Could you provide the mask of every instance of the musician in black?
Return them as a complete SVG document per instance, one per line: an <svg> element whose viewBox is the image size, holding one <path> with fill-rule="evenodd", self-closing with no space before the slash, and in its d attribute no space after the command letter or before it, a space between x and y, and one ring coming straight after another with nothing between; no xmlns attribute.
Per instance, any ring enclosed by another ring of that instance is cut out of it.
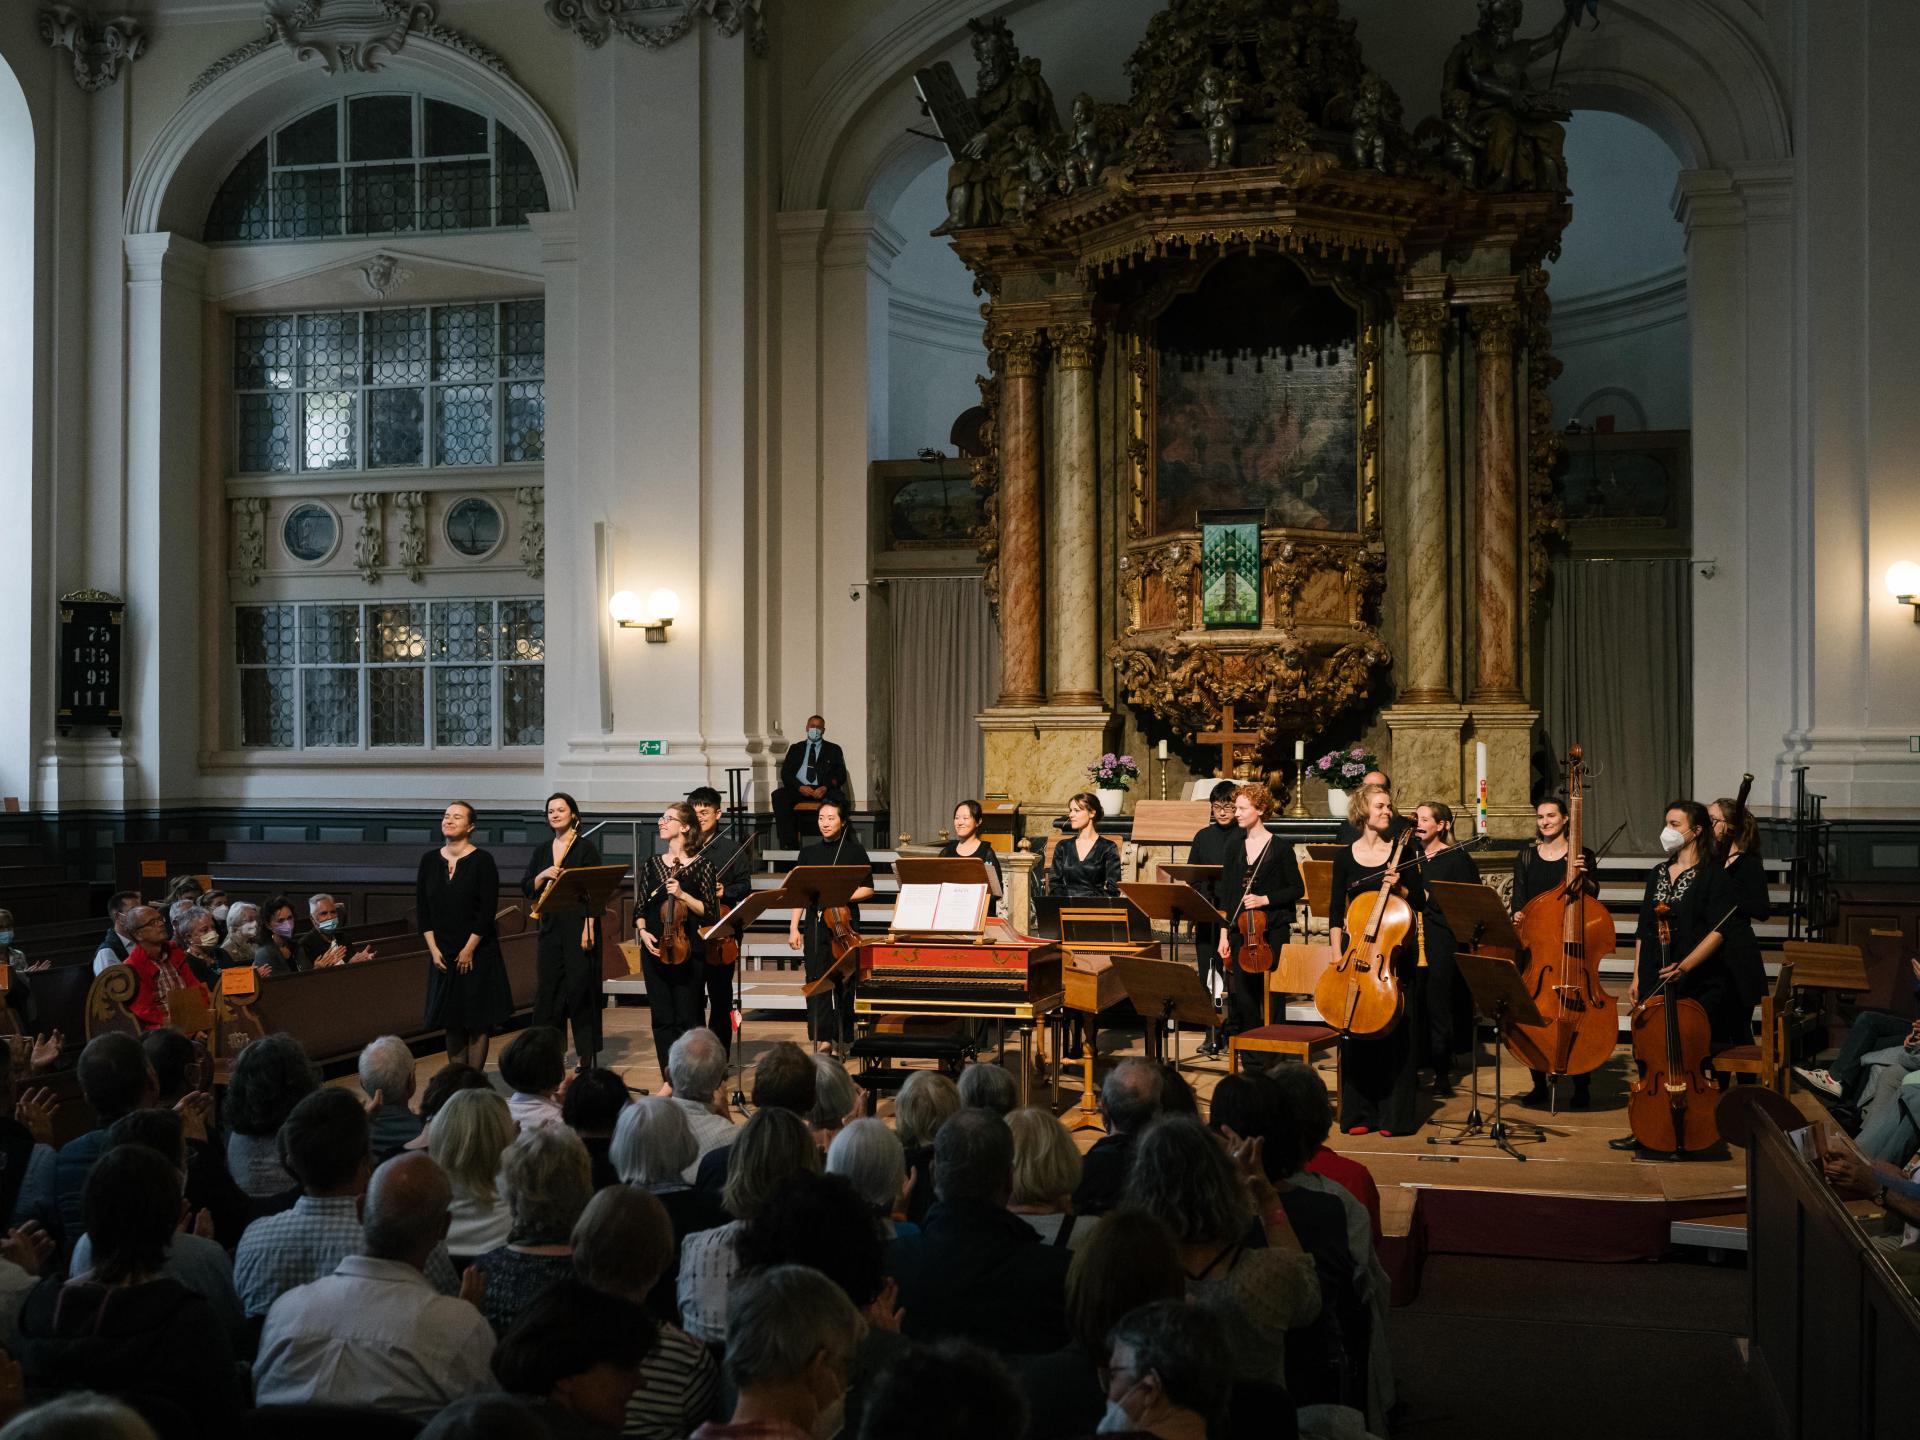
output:
<svg viewBox="0 0 1920 1440"><path fill-rule="evenodd" d="M601 974L596 917L583 906L563 904L557 891L540 909L533 1024L571 1030L579 1069L594 1068L601 1045ZM545 817L552 834L532 849L520 887L530 903L539 899L563 868L596 867L603 862L593 842L579 835L580 816L575 800L564 792L555 792L545 803Z"/></svg>
<svg viewBox="0 0 1920 1440"><path fill-rule="evenodd" d="M745 901L751 893L753 836L738 840L721 832L721 798L715 789L703 786L691 791L688 798L699 826L699 852L713 870L722 907L730 910ZM733 1030L733 1008L737 963L721 963L722 943L730 932L723 932L706 943L703 969L708 1027L720 1038L723 1047L730 1053ZM741 937L732 932L736 945Z"/></svg>
<svg viewBox="0 0 1920 1440"><path fill-rule="evenodd" d="M1537 896L1566 889L1569 812L1566 799L1556 796L1542 800L1535 806L1537 841L1521 849L1514 859L1510 909L1516 925L1525 906ZM1589 893L1597 895L1597 858L1591 847L1583 847L1577 866ZM1549 1093L1545 1071L1530 1070L1533 1088L1517 1098L1517 1103L1538 1105L1546 1103ZM1573 1076L1571 1108L1584 1109L1591 1104L1591 1074ZM1528 957L1523 954L1519 959L1524 974Z"/></svg>
<svg viewBox="0 0 1920 1440"><path fill-rule="evenodd" d="M1001 870L995 850L979 832L985 811L978 800L968 799L957 804L953 817L954 837L941 848L939 855L944 858L971 858L981 860L992 871L996 886L1002 882Z"/></svg>
<svg viewBox="0 0 1920 1440"><path fill-rule="evenodd" d="M1065 898L1119 898L1121 855L1114 841L1097 833L1096 822L1102 812L1098 797L1083 791L1071 797L1068 804L1069 836L1055 844L1047 874L1047 895Z"/></svg>
<svg viewBox="0 0 1920 1440"><path fill-rule="evenodd" d="M824 800L818 813L820 837L801 848L797 866L859 865L867 868L871 877L871 860L864 847L848 827L839 801ZM853 976L849 975L808 999L808 1029L816 1051L825 1052L851 1041L853 1024ZM788 943L793 950L804 950L804 972L809 982L819 979L834 965L833 936L826 918L810 903L804 913L796 908L791 915ZM858 902L876 894L870 880L853 891L850 908L850 925L858 926Z"/></svg>
<svg viewBox="0 0 1920 1440"><path fill-rule="evenodd" d="M1441 909L1430 893L1419 915L1418 953L1426 960L1422 998L1425 1060L1434 1070L1433 1094L1444 1099L1452 1096L1451 1070L1453 1056L1461 1050L1460 1039L1471 1043L1471 997L1456 965L1457 941ZM1416 806L1412 845L1424 882L1479 884L1482 878L1471 853L1456 846L1453 810L1442 801L1429 801Z"/></svg>
<svg viewBox="0 0 1920 1440"><path fill-rule="evenodd" d="M682 801L666 806L657 827L666 845L665 854L651 857L641 875L642 898L636 927L650 1012L651 1028L660 1069L665 1073L672 1044L688 1030L700 1027L705 946L698 932L717 906L717 888L712 868L698 850L698 821L691 806Z"/></svg>
<svg viewBox="0 0 1920 1440"><path fill-rule="evenodd" d="M1371 787L1382 789L1391 798L1391 779L1383 772L1375 770L1366 772L1358 789L1349 794L1346 818L1341 820L1336 829L1336 843L1347 845L1359 839L1368 827L1366 806L1361 797L1365 790ZM1396 838L1413 824L1411 819L1394 811L1389 839Z"/></svg>
<svg viewBox="0 0 1920 1440"><path fill-rule="evenodd" d="M1287 940L1295 906L1305 891L1291 847L1266 829L1266 820L1278 806L1267 786L1256 782L1238 786L1232 802L1236 835L1227 848L1217 886L1218 907L1231 921L1216 939L1215 952L1227 975L1229 1012L1228 1029L1235 1034L1263 1025L1265 972L1248 971L1240 965L1245 939L1238 921L1242 914L1265 911L1268 924L1265 939L1276 955Z"/></svg>
<svg viewBox="0 0 1920 1440"><path fill-rule="evenodd" d="M427 1028L445 1030L448 1057L484 1071L492 1031L511 1016L514 1006L496 924L500 885L497 867L491 854L473 843L478 814L468 802L455 800L446 806L440 826L444 844L423 854L417 872L416 917L430 956L425 1017Z"/></svg>
<svg viewBox="0 0 1920 1440"><path fill-rule="evenodd" d="M1708 811L1717 850L1723 856L1722 871L1729 891L1727 905L1738 908L1723 928L1727 967L1732 987L1729 1022L1737 1043L1748 1043L1751 1012L1766 990L1766 975L1753 925L1769 919L1771 904L1756 818L1740 801L1724 797L1709 804Z"/></svg>
<svg viewBox="0 0 1920 1440"><path fill-rule="evenodd" d="M1418 1128L1415 1029L1409 1004L1391 1029L1382 1034L1342 1038L1340 1123L1351 1136L1378 1129L1383 1135L1409 1134ZM1379 785L1365 785L1358 796L1366 827L1358 839L1336 852L1333 864L1329 940L1337 956L1343 954L1351 939L1346 918L1354 901L1364 894L1378 895L1384 881L1388 890L1404 899L1415 915L1424 908L1425 896L1419 869L1402 861L1397 869L1387 868L1394 854L1395 819L1390 795ZM1417 962L1411 937L1391 957L1403 996L1408 994L1408 979Z"/></svg>
<svg viewBox="0 0 1920 1440"><path fill-rule="evenodd" d="M1226 854L1242 833L1235 822L1234 799L1238 787L1232 780L1220 780L1209 793L1211 812L1209 823L1196 833L1191 842L1186 864L1224 866ZM1217 950L1220 934L1217 927L1210 925L1195 925L1194 930L1196 961L1202 981L1211 990L1214 975L1221 973L1221 962ZM1224 1049L1220 1031L1210 1031L1199 1052L1205 1055L1219 1055ZM1196 885L1198 889L1218 904L1217 874L1213 884Z"/></svg>

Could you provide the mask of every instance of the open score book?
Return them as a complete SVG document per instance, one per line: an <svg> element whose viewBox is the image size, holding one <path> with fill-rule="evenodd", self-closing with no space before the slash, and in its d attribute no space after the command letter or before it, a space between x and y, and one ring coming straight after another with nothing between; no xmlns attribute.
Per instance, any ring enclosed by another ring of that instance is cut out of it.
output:
<svg viewBox="0 0 1920 1440"><path fill-rule="evenodd" d="M988 903L988 886L983 883L945 883L941 884L903 884L897 893L891 928L897 932L921 932L975 934L983 929Z"/></svg>

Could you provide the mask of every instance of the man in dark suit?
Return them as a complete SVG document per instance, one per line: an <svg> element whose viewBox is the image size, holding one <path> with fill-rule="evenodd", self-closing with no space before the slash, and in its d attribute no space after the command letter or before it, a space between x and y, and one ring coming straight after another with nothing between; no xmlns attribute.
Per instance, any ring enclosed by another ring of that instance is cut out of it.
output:
<svg viewBox="0 0 1920 1440"><path fill-rule="evenodd" d="M375 953L373 946L355 946L343 929L339 905L331 895L322 892L309 898L311 929L295 941L293 969L305 971L372 959Z"/></svg>
<svg viewBox="0 0 1920 1440"><path fill-rule="evenodd" d="M830 798L844 805L848 776L841 747L824 738L824 718L818 715L808 717L805 738L789 747L782 761L779 788L774 791L772 801L779 844L784 849L797 849L799 840L794 807L803 801L816 802Z"/></svg>

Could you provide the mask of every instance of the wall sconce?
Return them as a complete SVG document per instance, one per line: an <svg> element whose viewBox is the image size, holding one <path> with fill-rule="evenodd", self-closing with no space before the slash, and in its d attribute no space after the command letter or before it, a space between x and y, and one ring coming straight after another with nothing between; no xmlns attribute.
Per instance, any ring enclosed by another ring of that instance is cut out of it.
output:
<svg viewBox="0 0 1920 1440"><path fill-rule="evenodd" d="M647 643L666 643L667 632L678 612L678 597L671 589L659 588L650 593L645 608L632 591L618 591L609 598L608 607L611 618L622 628L640 628L645 631Z"/></svg>
<svg viewBox="0 0 1920 1440"><path fill-rule="evenodd" d="M1915 624L1920 625L1920 565L1910 561L1900 561L1890 567L1884 577L1887 589L1900 604L1913 606Z"/></svg>

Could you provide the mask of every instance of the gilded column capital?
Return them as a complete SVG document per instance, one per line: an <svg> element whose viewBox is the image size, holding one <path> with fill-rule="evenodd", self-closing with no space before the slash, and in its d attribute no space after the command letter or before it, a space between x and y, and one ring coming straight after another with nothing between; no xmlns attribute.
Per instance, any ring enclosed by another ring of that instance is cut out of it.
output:
<svg viewBox="0 0 1920 1440"><path fill-rule="evenodd" d="M1490 358L1509 357L1513 354L1516 334L1521 320L1518 304L1504 302L1473 307L1470 314L1478 355Z"/></svg>
<svg viewBox="0 0 1920 1440"><path fill-rule="evenodd" d="M1448 320L1448 306L1442 301L1421 299L1403 301L1395 313L1407 353L1429 355L1441 353Z"/></svg>
<svg viewBox="0 0 1920 1440"><path fill-rule="evenodd" d="M1001 358L1001 373L1009 379L1031 379L1037 374L1039 355L1044 343L1040 332L1029 330L1001 331L992 338L990 346Z"/></svg>
<svg viewBox="0 0 1920 1440"><path fill-rule="evenodd" d="M1092 323L1071 323L1049 327L1049 338L1055 354L1057 367L1066 370L1091 370L1098 339L1098 330Z"/></svg>

